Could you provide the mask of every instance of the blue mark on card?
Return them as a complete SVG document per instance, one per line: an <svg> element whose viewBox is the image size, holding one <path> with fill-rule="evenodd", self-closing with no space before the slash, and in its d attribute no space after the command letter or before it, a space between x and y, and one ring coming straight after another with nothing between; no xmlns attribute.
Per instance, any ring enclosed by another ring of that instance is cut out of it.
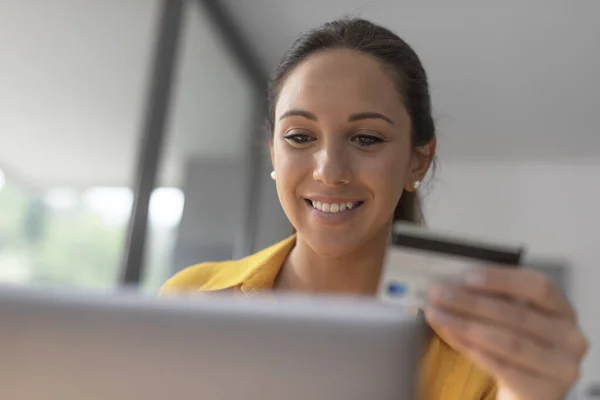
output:
<svg viewBox="0 0 600 400"><path fill-rule="evenodd" d="M400 282L390 282L387 286L387 293L390 295L399 297L403 296L407 293L408 289L406 285Z"/></svg>

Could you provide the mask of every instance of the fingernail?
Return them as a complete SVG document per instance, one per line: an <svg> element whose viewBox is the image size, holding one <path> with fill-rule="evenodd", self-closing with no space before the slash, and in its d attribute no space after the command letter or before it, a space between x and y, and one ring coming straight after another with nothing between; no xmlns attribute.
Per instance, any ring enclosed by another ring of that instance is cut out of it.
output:
<svg viewBox="0 0 600 400"><path fill-rule="evenodd" d="M485 285L486 281L486 276L485 272L479 269L475 269L475 270L468 271L465 278L466 283L475 286L481 286Z"/></svg>

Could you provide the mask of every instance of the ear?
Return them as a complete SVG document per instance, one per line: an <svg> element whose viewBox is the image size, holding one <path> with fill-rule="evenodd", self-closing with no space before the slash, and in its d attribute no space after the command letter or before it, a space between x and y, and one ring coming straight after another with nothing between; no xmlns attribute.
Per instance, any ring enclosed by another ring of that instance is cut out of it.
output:
<svg viewBox="0 0 600 400"><path fill-rule="evenodd" d="M415 181L423 181L431 165L435 155L437 144L436 138L433 138L430 142L415 149L412 155L409 170L407 177L407 181L405 184L405 191L415 191L414 184Z"/></svg>

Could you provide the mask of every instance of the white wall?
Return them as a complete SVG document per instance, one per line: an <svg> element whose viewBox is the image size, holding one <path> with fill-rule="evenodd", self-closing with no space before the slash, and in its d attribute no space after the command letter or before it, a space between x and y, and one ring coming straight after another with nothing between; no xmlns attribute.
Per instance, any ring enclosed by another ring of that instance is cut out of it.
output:
<svg viewBox="0 0 600 400"><path fill-rule="evenodd" d="M585 389L586 383L600 380L600 299L597 286L600 282L600 161L595 163L515 163L487 162L442 164L426 192L424 206L428 224L432 227L525 243L533 255L565 257L571 265L571 272L569 293L579 313L581 323L592 342L592 348L585 362L581 387Z"/></svg>
<svg viewBox="0 0 600 400"><path fill-rule="evenodd" d="M245 206L244 166L241 162L213 159L199 159L188 162L185 181L183 188L186 198L173 259L174 267L174 272L188 266L202 262L227 260L232 258L240 239L239 235L242 221L245 216Z"/></svg>
<svg viewBox="0 0 600 400"><path fill-rule="evenodd" d="M254 94L249 83L222 41L209 17L198 2L187 2L182 26L180 56L166 136L166 140L159 179L162 185L179 185L183 179L188 161L205 157L234 160L238 160L245 152L249 142L249 126L252 120Z"/></svg>
<svg viewBox="0 0 600 400"><path fill-rule="evenodd" d="M245 164L240 161L209 158L201 158L188 161L186 177L183 187L186 199L174 256L174 272L184 267L205 261L216 261L230 259L244 251L243 229L247 203ZM255 212L256 224L253 228L253 252L267 247L291 234L291 226L281 207L277 197L275 184L270 177L271 165L265 155L261 168L261 182L259 187L253 187L252 190L258 190L258 202Z"/></svg>
<svg viewBox="0 0 600 400"><path fill-rule="evenodd" d="M277 195L276 185L270 176L272 169L270 155L265 151L261 168L261 181L259 201L257 212L257 225L255 233L254 244L255 250L259 250L279 241L292 234L292 227L282 208Z"/></svg>

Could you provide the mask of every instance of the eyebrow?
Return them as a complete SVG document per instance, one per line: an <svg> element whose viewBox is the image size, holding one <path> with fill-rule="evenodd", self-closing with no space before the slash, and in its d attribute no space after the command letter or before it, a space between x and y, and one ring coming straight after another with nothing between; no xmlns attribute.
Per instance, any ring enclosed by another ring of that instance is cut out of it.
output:
<svg viewBox="0 0 600 400"><path fill-rule="evenodd" d="M365 112L353 114L348 118L348 122L354 122L367 119L380 119L385 121L392 125L394 124L392 119L380 113L376 112ZM279 118L280 121L285 118L295 116L299 116L314 121L318 120L315 114L309 112L305 110L297 109L290 109L282 114Z"/></svg>
<svg viewBox="0 0 600 400"><path fill-rule="evenodd" d="M363 112L365 113L360 113L354 114L349 117L348 122L353 122L366 119L381 119L387 122L392 125L394 124L393 120L390 118L380 113L374 112Z"/></svg>
<svg viewBox="0 0 600 400"><path fill-rule="evenodd" d="M300 116L313 121L317 121L317 117L313 114L307 111L298 109L292 109L283 113L279 118L280 121L285 118L293 116Z"/></svg>

